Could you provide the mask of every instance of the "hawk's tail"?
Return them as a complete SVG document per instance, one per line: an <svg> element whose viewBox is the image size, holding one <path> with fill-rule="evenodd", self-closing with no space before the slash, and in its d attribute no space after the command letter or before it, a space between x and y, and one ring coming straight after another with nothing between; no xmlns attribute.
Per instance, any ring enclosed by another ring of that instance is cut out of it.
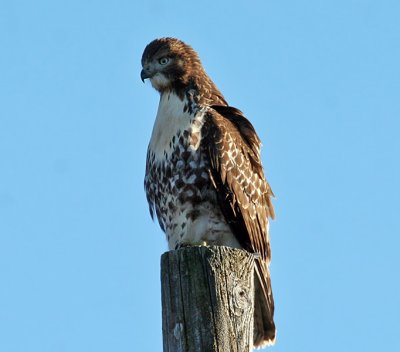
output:
<svg viewBox="0 0 400 352"><path fill-rule="evenodd" d="M255 348L260 348L265 346L274 344L276 336L276 330L273 318L274 314L274 302L272 293L270 275L267 261L260 259L256 259L256 266L254 282L255 286L254 320L254 331L253 344Z"/></svg>

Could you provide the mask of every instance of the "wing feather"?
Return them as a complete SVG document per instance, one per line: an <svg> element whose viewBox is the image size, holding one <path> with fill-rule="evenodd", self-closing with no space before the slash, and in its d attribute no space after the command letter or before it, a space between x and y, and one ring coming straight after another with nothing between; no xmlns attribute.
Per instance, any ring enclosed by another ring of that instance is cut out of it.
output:
<svg viewBox="0 0 400 352"><path fill-rule="evenodd" d="M217 194L217 199L225 218L242 247L250 252L259 254L260 258L256 262L256 290L254 328L254 347L260 347L274 343L276 331L273 318L274 312L274 306L269 269L271 255L268 231L268 217L274 218L274 212L271 200L273 193L264 175L260 157L260 141L252 125L239 110L226 106L214 106L209 110L203 129L203 149L210 161L210 178Z"/></svg>
<svg viewBox="0 0 400 352"><path fill-rule="evenodd" d="M254 253L259 253L263 259L270 260L270 248L268 234L268 217L274 217L274 212L271 200L273 193L264 175L260 155L260 140L251 124L238 109L227 106L212 106L208 113L204 127L203 141L204 147L209 158L211 167L210 172L220 205L224 215L242 246L247 250Z"/></svg>

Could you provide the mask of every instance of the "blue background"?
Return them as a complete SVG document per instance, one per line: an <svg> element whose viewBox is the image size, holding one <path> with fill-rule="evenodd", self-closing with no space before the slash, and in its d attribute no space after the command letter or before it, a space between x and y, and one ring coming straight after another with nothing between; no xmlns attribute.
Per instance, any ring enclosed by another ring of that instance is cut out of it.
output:
<svg viewBox="0 0 400 352"><path fill-rule="evenodd" d="M276 195L275 203L277 218L271 225L273 260L271 267L276 306L277 344L270 351L400 351L399 207L400 23L399 1L346 0L324 1L204 1L200 2L158 1L2 1L0 5L0 352L86 351L162 351L159 258L167 248L162 232L149 216L143 188L145 155L158 103L158 93L139 80L141 54L146 44L158 36L177 36L197 49L206 69L231 104L245 112L255 126L263 142L262 156L268 178Z"/></svg>

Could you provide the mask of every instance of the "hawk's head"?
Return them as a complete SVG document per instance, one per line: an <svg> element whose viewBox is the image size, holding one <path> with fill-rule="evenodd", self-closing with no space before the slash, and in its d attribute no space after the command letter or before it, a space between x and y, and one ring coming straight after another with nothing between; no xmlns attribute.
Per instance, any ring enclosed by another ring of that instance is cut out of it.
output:
<svg viewBox="0 0 400 352"><path fill-rule="evenodd" d="M188 85L191 77L205 74L197 54L190 46L179 40L174 38L162 38L154 40L146 46L142 56L142 62L141 80L149 78L154 88L160 92L173 88L177 88Z"/></svg>
<svg viewBox="0 0 400 352"><path fill-rule="evenodd" d="M141 80L149 78L153 87L161 93L168 91L175 91L181 98L188 89L196 91L198 102L205 105L210 105L214 104L223 105L228 105L222 94L208 76L201 64L199 57L192 47L177 39L173 38L156 39L147 45L143 53L141 63L142 63Z"/></svg>

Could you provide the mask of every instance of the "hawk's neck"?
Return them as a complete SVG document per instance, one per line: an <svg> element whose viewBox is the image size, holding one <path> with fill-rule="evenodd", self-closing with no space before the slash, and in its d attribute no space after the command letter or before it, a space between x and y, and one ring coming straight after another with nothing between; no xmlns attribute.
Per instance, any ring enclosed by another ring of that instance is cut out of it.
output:
<svg viewBox="0 0 400 352"><path fill-rule="evenodd" d="M160 161L169 158L180 138L186 138L189 134L184 131L196 132L193 130L201 128L204 111L190 99L190 94L183 97L181 97L173 92L166 92L161 95L157 113L149 145L149 150L154 154L155 160Z"/></svg>
<svg viewBox="0 0 400 352"><path fill-rule="evenodd" d="M169 89L179 96L184 97L191 91L195 92L195 98L197 103L202 106L221 105L225 106L228 105L223 95L214 83L203 70L197 75L190 78L185 82L175 82Z"/></svg>

